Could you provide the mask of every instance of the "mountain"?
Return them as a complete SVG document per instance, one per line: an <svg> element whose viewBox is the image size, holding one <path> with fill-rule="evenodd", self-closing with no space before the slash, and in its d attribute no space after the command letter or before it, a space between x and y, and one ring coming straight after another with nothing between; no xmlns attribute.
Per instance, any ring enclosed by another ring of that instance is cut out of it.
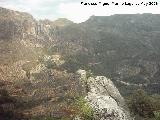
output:
<svg viewBox="0 0 160 120"><path fill-rule="evenodd" d="M113 98L108 102L113 102L119 113L124 112L122 104L126 104L123 101L117 102L115 98L118 97L123 100L123 98L120 93L125 97L131 94L136 89L140 88L145 90L150 94L160 94L160 44L159 38L160 36L160 15L152 14L119 15L105 16L92 16L85 22L77 24L64 18L61 18L55 21L45 20L36 20L30 14L11 10L0 7L0 80L2 88L2 92L7 91L9 95L15 97L18 102L12 102L12 104L16 109L16 114L20 112L20 115L24 114L24 118L30 116L34 117L39 116L56 116L57 118L70 117L74 114L79 112L75 106L72 106L76 99L82 96L86 96L92 105L92 109L97 109L97 106L92 104L95 100L100 106L103 102L103 100L98 98L98 95L105 99L104 102L109 106L111 111L114 110L107 101L109 97ZM79 78L75 72L79 69L84 69L87 71L87 75L93 73L95 76L84 80L93 80L93 83L88 83L83 86L83 82ZM110 86L106 88L107 84L103 85L101 83L101 77L95 77L97 76L106 76L112 80L109 80L104 77L103 81L108 81L112 87L111 91L106 92L106 89L110 90ZM95 86L88 91L84 90L91 86ZM96 89L100 89L99 93L91 91ZM109 94L114 94L114 89L117 93L114 97ZM92 99L93 95L95 95L95 99ZM4 103L8 105L10 103Z"/></svg>
<svg viewBox="0 0 160 120"><path fill-rule="evenodd" d="M159 36L160 30L160 23L158 20L160 17L160 15L152 14L137 14L135 15L117 15L102 17L93 16L85 22L74 26L69 26L61 31L65 31L65 34L61 35L65 38L65 40L70 42L70 44L76 44L82 46L81 52L72 57L78 61L77 63L82 67L87 67L87 69L91 69L95 74L99 74L109 76L115 83L119 88L126 89L126 87L129 95L129 91L136 88L143 88L152 93L159 93L159 72L160 46ZM124 93L122 89L122 94Z"/></svg>
<svg viewBox="0 0 160 120"><path fill-rule="evenodd" d="M96 74L106 75L111 77L116 84L120 86L121 84L124 88L132 86L135 87L142 86L150 92L157 93L159 84L159 61L160 57L159 52L159 44L160 46L159 37L159 29L160 31L159 20L160 16L158 15L147 14L127 15L115 15L106 17L102 17L92 16L90 19L83 23L77 24L65 19L61 19L54 21L45 20L43 21L37 21L30 15L26 13L17 12L1 8L1 36L0 34L1 42L1 63L5 62L6 65L11 60L22 59L26 58L38 59L34 57L38 57L35 51L42 47L46 46L51 49L70 57L76 59L77 63L74 65L76 70L80 66L84 68L91 69ZM14 49L14 46L19 47L20 51ZM151 89L155 86L157 89ZM12 40L12 44L8 40ZM67 67L69 69L75 69L71 68ZM30 50L28 55L27 52ZM69 67L71 65L68 63ZM36 43L36 47L34 47Z"/></svg>

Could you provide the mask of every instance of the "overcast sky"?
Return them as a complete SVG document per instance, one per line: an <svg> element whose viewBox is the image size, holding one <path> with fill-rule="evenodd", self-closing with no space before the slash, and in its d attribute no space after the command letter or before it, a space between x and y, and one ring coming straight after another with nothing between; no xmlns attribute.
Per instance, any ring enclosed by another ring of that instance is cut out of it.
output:
<svg viewBox="0 0 160 120"><path fill-rule="evenodd" d="M58 18L66 18L73 21L74 22L82 22L86 20L91 16L93 15L100 16L106 16L116 14L127 14L146 13L152 13L156 14L160 13L160 5L156 6L145 7L140 6L134 7L122 7L110 6L106 6L104 7L100 6L94 7L81 5L81 2L92 2L97 1L95 2L103 1L104 3L104 0L0 0L0 6L2 7L9 8L15 10L27 12L31 14L37 19L47 19L54 20ZM144 2L148 2L149 0L106 0L107 1L114 1L118 2L127 1L131 1L135 3L140 1ZM151 1L160 1L158 0L150 0Z"/></svg>

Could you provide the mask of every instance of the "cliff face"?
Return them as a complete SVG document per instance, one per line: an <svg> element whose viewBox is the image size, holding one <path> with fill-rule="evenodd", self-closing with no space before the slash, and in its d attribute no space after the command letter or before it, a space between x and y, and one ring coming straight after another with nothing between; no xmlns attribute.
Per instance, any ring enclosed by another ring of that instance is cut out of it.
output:
<svg viewBox="0 0 160 120"><path fill-rule="evenodd" d="M4 8L0 8L0 14L1 18L0 16L1 21L0 24L1 28L0 30L1 32L0 37L1 41L3 39L19 39L21 38L22 40L23 34L27 33L25 34L35 34L35 24L36 24L35 20L32 16L27 13L18 12L16 11L8 10Z"/></svg>

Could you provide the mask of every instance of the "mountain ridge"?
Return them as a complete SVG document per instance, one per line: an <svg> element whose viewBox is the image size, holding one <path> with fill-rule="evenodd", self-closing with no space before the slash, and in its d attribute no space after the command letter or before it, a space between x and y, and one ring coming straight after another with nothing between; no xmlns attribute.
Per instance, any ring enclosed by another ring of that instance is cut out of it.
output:
<svg viewBox="0 0 160 120"><path fill-rule="evenodd" d="M22 40L21 43L25 42L26 45L32 45L31 52L34 48L34 44L56 50L56 51L64 56L68 56L72 57L80 64L76 67L84 67L88 69L92 69L96 73L104 75L109 75L113 79L117 79L117 77L123 79L122 83L126 81L126 79L134 79L133 76L127 75L121 70L122 67L126 71L137 71L137 79L142 79L149 85L149 81L158 82L159 62L160 57L159 53L160 51L159 44L160 46L159 37L160 30L159 21L160 15L146 14L138 14L136 15L121 15L105 16L101 17L93 16L85 22L77 24L70 22L65 26L57 26L51 21L37 21L33 18L22 17L22 19L16 18L8 20L9 25L5 23L8 21L1 20L1 33L0 37L2 42L3 38ZM69 21L67 20L61 19L60 21ZM84 58L83 60L79 58L80 56ZM17 32L16 28L20 28ZM9 30L7 26L11 28ZM138 70L141 69L138 74ZM119 72L121 74L119 77ZM141 81L138 82L141 84ZM3 11L5 10L3 7ZM148 67L151 69L150 71ZM126 66L122 65L125 64ZM10 15L7 16L10 17ZM0 18L3 19L3 17Z"/></svg>
<svg viewBox="0 0 160 120"><path fill-rule="evenodd" d="M90 76L90 70L96 76L108 76L116 86L123 96L128 96L136 89L140 88L145 90L150 94L160 94L160 80L159 82L160 74L160 40L159 42L160 34L160 15L145 14L139 15L117 15L102 17L93 16L85 22L77 24L65 19L61 19L57 21L43 20L38 21L30 15L26 13L17 12L3 8L0 8L0 66L0 79L2 82L3 88L7 89L11 95L20 96L20 101L22 99L30 105L34 109L24 108L26 113L28 113L40 115L41 113L46 114L36 108L42 108L45 112L50 110L45 103L41 104L41 101L45 100L52 107L55 105L59 111L60 108L56 102L63 106L64 102L67 104L74 99L75 96L82 95L83 87L79 82L76 74L75 74L78 69L85 69ZM32 106L32 101L34 95L34 103L35 107ZM63 116L67 114L63 112L58 116ZM56 113L55 108L50 111Z"/></svg>

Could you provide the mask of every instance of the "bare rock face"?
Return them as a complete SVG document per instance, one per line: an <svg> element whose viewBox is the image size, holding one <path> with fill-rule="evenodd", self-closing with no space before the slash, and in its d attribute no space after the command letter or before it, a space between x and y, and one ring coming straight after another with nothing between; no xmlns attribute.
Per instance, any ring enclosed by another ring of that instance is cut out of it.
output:
<svg viewBox="0 0 160 120"><path fill-rule="evenodd" d="M123 98L120 94L118 90L114 85L111 80L106 78L107 77L101 76L94 77L96 78L90 77L88 80L88 85L90 88L90 92L89 92L87 97L86 98L90 104L93 109L95 110L97 119L100 120L128 120L129 118L128 113L125 109L125 103Z"/></svg>
<svg viewBox="0 0 160 120"><path fill-rule="evenodd" d="M131 119L128 110L127 112L127 107L126 107L124 99L121 95L118 90L114 85L112 81L103 76L97 76L95 77L91 77L87 79L87 85L89 89L89 91L86 97L86 99L90 105L93 109L95 113L95 119L98 120L129 120ZM82 76L84 80L84 73L86 73L82 70L79 70L78 73L82 75Z"/></svg>
<svg viewBox="0 0 160 120"><path fill-rule="evenodd" d="M35 28L36 22L34 18L30 15L27 13L20 12L6 9L4 8L0 8L0 31L1 31L0 35L0 39L10 40L11 39L22 39L24 33L27 34L35 34Z"/></svg>

